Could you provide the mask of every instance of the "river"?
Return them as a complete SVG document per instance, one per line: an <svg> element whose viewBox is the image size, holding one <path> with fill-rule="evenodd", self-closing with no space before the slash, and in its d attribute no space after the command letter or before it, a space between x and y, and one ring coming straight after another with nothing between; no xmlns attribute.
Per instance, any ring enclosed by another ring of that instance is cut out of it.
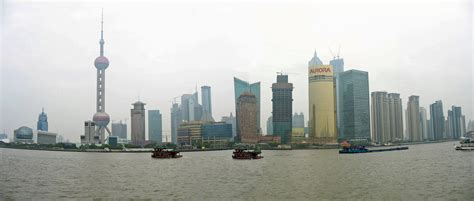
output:
<svg viewBox="0 0 474 201"><path fill-rule="evenodd" d="M277 200L295 199L300 200L422 200L474 200L474 152L455 151L452 142L411 145L408 150L400 151L346 155L339 155L337 150L263 150L264 159L248 161L231 159L232 151L186 152L181 159L152 159L149 153L92 153L22 150L0 148L0 200L19 200L30 199L39 200L62 199L93 199L97 198L110 199L171 199L194 200Z"/></svg>

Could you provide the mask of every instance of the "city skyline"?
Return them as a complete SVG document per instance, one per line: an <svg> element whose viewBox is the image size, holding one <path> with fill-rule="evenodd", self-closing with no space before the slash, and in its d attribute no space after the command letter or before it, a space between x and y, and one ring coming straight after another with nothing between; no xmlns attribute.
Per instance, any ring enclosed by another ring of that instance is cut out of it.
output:
<svg viewBox="0 0 474 201"><path fill-rule="evenodd" d="M153 108L170 109L172 97L185 93L193 93L195 85L207 85L213 88L213 115L216 120L235 111L232 95L232 76L242 78L250 82L261 81L261 113L260 120L261 130L265 131L265 122L271 114L271 87L276 71L287 72L295 87L293 110L308 116L307 97L306 63L316 47L323 62L327 63L333 57L327 47L342 44L340 56L344 58L346 70L356 69L370 72L369 83L370 91L394 91L401 94L404 105L411 94L420 95L420 106L427 108L436 100L442 100L445 107L443 112L445 116L452 105L461 106L467 122L472 119L472 92L466 91L466 86L472 86L472 74L459 72L472 72L468 46L464 42L472 40L458 30L470 28L456 17L470 14L456 8L428 7L428 11L446 13L458 11L454 16L435 17L424 27L429 31L424 31L411 27L414 23L396 26L418 36L437 31L434 21L441 20L444 32L439 33L443 39L436 40L433 36L410 45L402 42L393 52L369 42L369 51L361 51L368 39L364 37L355 37L349 41L337 30L334 36L308 29L301 30L306 44L299 40L296 46L282 42L277 49L286 49L292 52L272 50L249 31L238 32L248 37L244 39L226 32L234 28L225 26L212 37L202 37L203 31L195 38L186 40L190 45L181 43L175 48L168 42L158 49L152 45L161 41L147 37L138 41L126 39L134 35L121 28L120 22L132 27L129 20L118 16L124 5L105 6L105 16L107 20L108 54L114 68L107 71L107 111L113 120L130 119L128 108L138 94ZM1 114L0 129L12 137L13 130L21 126L35 127L38 109L44 106L48 109L49 127L51 131L61 134L71 141L78 141L78 136L83 134L83 124L94 112L94 100L95 78L91 74L91 61L97 56L97 33L101 7L90 4L74 8L67 4L55 3L66 7L65 12L46 5L27 5L15 2L6 3L4 32L2 70L2 91ZM260 16L256 11L267 11L270 15L282 8L273 5L267 9L257 6L247 6L262 24L271 23L271 19ZM292 18L317 28L321 20L307 18L308 10L291 5L290 10L295 12L302 9L303 14ZM428 53L422 51L430 39L436 42L430 48L443 49L450 47L450 55L430 49ZM170 135L169 112L163 112L163 135ZM59 29L55 35L48 35L48 20L52 20ZM43 15L41 19L34 19L37 7L52 11ZM198 8L190 6L184 9L197 10L198 19L209 17ZM240 40L251 47L259 47L257 52L235 44ZM447 72L457 75L454 82L444 81ZM248 28L245 23L254 24L244 19L244 23L237 23L237 28ZM208 75L194 76L196 72L216 71ZM43 59L47 55L64 55L50 60ZM66 48L72 51L69 55L57 52ZM393 37L387 45L393 45L400 41ZM187 62L189 58L196 65L186 68ZM138 36L149 29L140 26ZM129 76L144 80L124 81ZM277 28L272 26L267 30L263 30L264 35ZM34 28L35 33L26 34L20 33ZM370 61L381 54L385 59ZM171 91L167 90L168 83L176 87ZM129 48L141 54L135 54L122 48ZM459 33L448 32L449 29L457 29ZM151 14L151 9L144 9L145 14ZM454 20L459 20L452 25L445 24ZM194 52L200 48L208 50L203 52ZM22 86L12 90L7 86ZM235 10L238 15L246 10ZM225 14L224 19L235 19ZM31 96L38 98L34 101L29 100ZM225 10L233 7L222 5ZM229 43L217 44L228 39ZM215 73L222 77L214 79ZM130 8L136 13L139 8ZM358 25L353 20L349 25ZM164 34L174 33L173 29ZM407 46L416 50L406 50ZM283 35L274 36L286 39ZM272 39L265 42L275 43ZM214 56L223 58L214 60ZM22 61L32 62L26 65ZM369 29L361 33L369 33ZM56 48L46 48L50 45ZM153 78L160 75L160 79Z"/></svg>

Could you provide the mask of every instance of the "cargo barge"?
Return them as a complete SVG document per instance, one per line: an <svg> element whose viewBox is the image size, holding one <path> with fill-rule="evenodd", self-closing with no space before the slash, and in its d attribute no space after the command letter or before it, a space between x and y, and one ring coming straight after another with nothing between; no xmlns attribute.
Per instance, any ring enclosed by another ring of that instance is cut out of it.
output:
<svg viewBox="0 0 474 201"><path fill-rule="evenodd" d="M151 156L152 158L165 159L176 158L180 158L183 156L179 154L180 152L174 149L168 149L161 147L156 147L158 148L154 148L154 149Z"/></svg>
<svg viewBox="0 0 474 201"><path fill-rule="evenodd" d="M391 151L408 150L408 147L404 146L405 147L398 147L379 149L368 149L364 146L353 146L346 142L345 142L341 144L342 148L342 150L339 150L339 153L342 154L354 154L363 153L380 152Z"/></svg>
<svg viewBox="0 0 474 201"><path fill-rule="evenodd" d="M244 148L236 148L233 153L232 158L235 159L241 159L245 160L260 159L264 157L262 156L261 155L261 151L258 149L253 150L249 150Z"/></svg>

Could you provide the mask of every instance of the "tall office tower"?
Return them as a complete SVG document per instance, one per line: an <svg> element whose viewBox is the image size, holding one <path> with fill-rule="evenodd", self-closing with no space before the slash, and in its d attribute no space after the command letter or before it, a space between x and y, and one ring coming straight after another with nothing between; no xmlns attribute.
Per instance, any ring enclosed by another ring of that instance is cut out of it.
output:
<svg viewBox="0 0 474 201"><path fill-rule="evenodd" d="M148 128L149 140L158 143L162 143L162 115L160 112L160 110L149 110L148 113Z"/></svg>
<svg viewBox="0 0 474 201"><path fill-rule="evenodd" d="M198 104L195 104L194 107L194 116L193 121L209 121L211 120L203 119L203 109L202 105Z"/></svg>
<svg viewBox="0 0 474 201"><path fill-rule="evenodd" d="M235 103L235 107L237 111L237 105L239 97L245 92L250 92L254 95L256 99L257 111L257 118L256 123L259 135L261 133L260 118L260 82L253 83L251 84L248 82L239 79L234 77L234 87ZM237 122L237 128L239 127L238 125L239 119L238 121L238 117L236 114Z"/></svg>
<svg viewBox="0 0 474 201"><path fill-rule="evenodd" d="M372 130L372 141L379 144L383 144L391 141L390 134L390 122L389 107L389 103L388 99L387 92L381 91L375 91L377 92L372 92L371 96L372 102L371 111L372 127L371 132Z"/></svg>
<svg viewBox="0 0 474 201"><path fill-rule="evenodd" d="M461 107L453 106L452 105L452 109L448 111L448 118L450 127L449 132L450 135L448 136L451 137L453 139L458 139L466 133L464 133L465 127L463 130L463 117Z"/></svg>
<svg viewBox="0 0 474 201"><path fill-rule="evenodd" d="M446 120L445 121L445 128L444 135L444 139L451 139L452 137L451 129L450 120L450 116L452 119L452 112L448 110L448 116Z"/></svg>
<svg viewBox="0 0 474 201"><path fill-rule="evenodd" d="M283 144L291 144L292 124L292 107L293 97L292 99L293 84L288 82L288 75L279 74L281 75L277 75L277 82L272 84L272 109L273 131L273 135L280 136L281 142Z"/></svg>
<svg viewBox="0 0 474 201"><path fill-rule="evenodd" d="M112 123L112 135L115 136L116 136L122 139L127 139L127 124L126 124L121 121L117 123Z"/></svg>
<svg viewBox="0 0 474 201"><path fill-rule="evenodd" d="M335 82L336 84L336 106L337 116L336 114L337 120L337 129L339 134L340 132L340 130L341 124L340 124L342 116L340 112L341 111L341 107L340 103L341 103L339 95L340 95L339 76L340 73L344 72L344 62L343 58L339 58L339 55L336 56L338 57L333 57L333 60L330 60L330 65L333 66ZM340 139L341 139L340 135L339 138Z"/></svg>
<svg viewBox="0 0 474 201"><path fill-rule="evenodd" d="M420 107L420 114L419 112L420 118L420 127L422 135L422 140L427 140L429 139L428 134L429 132L428 128L427 113L425 108L424 107Z"/></svg>
<svg viewBox="0 0 474 201"><path fill-rule="evenodd" d="M111 132L107 127L110 121L110 117L105 111L105 71L109 65L109 60L104 55L104 49L103 28L103 15L102 13L101 29L100 50L100 56L95 59L94 63L97 70L97 88L96 101L97 99L96 106L96 112L93 117L93 121L95 122L97 129L96 134L100 136L100 143L105 143L105 129L110 136Z"/></svg>
<svg viewBox="0 0 474 201"><path fill-rule="evenodd" d="M298 115L298 113L295 113L293 114L292 123L293 128L302 128L306 127L304 126L305 124L304 115L301 111Z"/></svg>
<svg viewBox="0 0 474 201"><path fill-rule="evenodd" d="M236 126L236 117L231 113L230 112L230 116L223 116L221 119L221 121L226 123L228 124L232 124L232 141L236 136L237 134L236 129L237 131Z"/></svg>
<svg viewBox="0 0 474 201"><path fill-rule="evenodd" d="M214 120L212 116L212 110L211 91L211 87L209 86L203 86L201 87L202 109L202 116L201 120L210 122L209 121L213 122Z"/></svg>
<svg viewBox="0 0 474 201"><path fill-rule="evenodd" d="M313 57L308 64L309 98L309 122L310 132L309 137L312 142L320 144L337 143L336 113L335 88L335 83L333 73L333 67L330 65L322 65L321 60L317 57L317 53L315 52Z"/></svg>
<svg viewBox="0 0 474 201"><path fill-rule="evenodd" d="M369 94L368 72L356 70L350 70L339 73L339 90L338 99L340 107L338 112L339 118L339 137L340 141L345 140L364 139L370 142L370 117Z"/></svg>
<svg viewBox="0 0 474 201"><path fill-rule="evenodd" d="M266 135L273 135L273 119L271 115L267 120L266 127L267 125L267 131Z"/></svg>
<svg viewBox="0 0 474 201"><path fill-rule="evenodd" d="M132 104L134 107L131 111L131 137L132 143L137 144L143 144L145 140L145 103L141 102L142 101L138 101Z"/></svg>
<svg viewBox="0 0 474 201"><path fill-rule="evenodd" d="M444 114L443 105L441 100L439 100L434 103L430 105L430 118L432 129L432 139L429 140L439 140L444 139L445 123L445 119Z"/></svg>
<svg viewBox="0 0 474 201"><path fill-rule="evenodd" d="M433 139L434 141L434 137L432 125L432 121L429 119L427 120L428 132L428 140L432 141Z"/></svg>
<svg viewBox="0 0 474 201"><path fill-rule="evenodd" d="M257 132L258 134L257 119L257 112L258 112L256 96L250 92L247 91L242 93L239 97L237 101L237 115L236 113L237 121L237 141L242 143L246 143L253 144L257 143L258 139Z"/></svg>
<svg viewBox="0 0 474 201"><path fill-rule="evenodd" d="M390 141L395 142L404 140L403 139L403 116L402 101L400 97L400 94L396 93L389 93L388 96L389 112L390 126Z"/></svg>
<svg viewBox="0 0 474 201"><path fill-rule="evenodd" d="M406 122L407 120L407 132L408 140L411 141L417 142L418 141L422 141L422 131L420 127L420 117L419 96L413 95L409 97L409 100L407 104L407 108L406 112L407 116Z"/></svg>
<svg viewBox="0 0 474 201"><path fill-rule="evenodd" d="M180 107L179 107L178 103L173 103L171 110L171 141L172 143L177 144L178 142L178 129L180 125L183 120L182 115L183 114Z"/></svg>
<svg viewBox="0 0 474 201"><path fill-rule="evenodd" d="M39 115L37 125L37 130L46 131L48 131L48 126L47 115L44 111L44 107Z"/></svg>
<svg viewBox="0 0 474 201"><path fill-rule="evenodd" d="M192 94L183 94L181 97L181 107L182 117L183 121L189 122L194 120L194 112L195 102L194 97L196 97Z"/></svg>

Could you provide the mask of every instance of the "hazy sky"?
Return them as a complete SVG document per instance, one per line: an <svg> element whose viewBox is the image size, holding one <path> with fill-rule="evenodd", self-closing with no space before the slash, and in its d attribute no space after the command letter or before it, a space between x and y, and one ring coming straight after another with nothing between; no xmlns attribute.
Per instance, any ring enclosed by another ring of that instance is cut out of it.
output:
<svg viewBox="0 0 474 201"><path fill-rule="evenodd" d="M191 93L202 85L211 85L214 118L218 119L234 111L233 76L253 82L261 80L261 124L265 132L266 122L271 113L271 85L276 79L276 72L282 71L289 74L289 79L294 85L293 112L303 112L307 119L308 109L307 63L311 58L315 49L323 62L327 64L332 57L329 47L336 53L340 45L340 56L344 58L346 69L357 69L369 72L370 91L380 90L401 93L405 109L409 95L420 95L421 106L429 109L429 104L439 99L443 101L445 112L453 105L462 106L467 121L473 117L473 42L472 38L473 18L473 8L470 0L422 0L364 1L340 0L300 1L208 1L201 2L187 1L120 1L18 1L6 0L0 5L1 29L1 59L0 129L13 137L13 130L24 125L35 128L38 115L44 107L49 119L49 129L77 142L83 131L83 122L92 118L96 105L96 70L92 62L99 54L100 20L102 6L104 10L105 55L110 59L110 65L106 72L106 111L113 120L130 120L130 105L139 98L147 104L146 109L158 109L162 111L164 134L170 135L170 109L173 98L185 93Z"/></svg>

